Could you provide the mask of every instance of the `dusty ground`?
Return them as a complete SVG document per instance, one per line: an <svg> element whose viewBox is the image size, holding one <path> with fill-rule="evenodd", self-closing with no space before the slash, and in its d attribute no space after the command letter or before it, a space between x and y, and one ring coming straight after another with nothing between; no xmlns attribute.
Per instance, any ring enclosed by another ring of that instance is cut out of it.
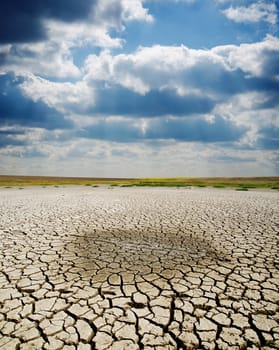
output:
<svg viewBox="0 0 279 350"><path fill-rule="evenodd" d="M109 188L70 187L48 188L0 189L0 349L76 349L80 350L99 349L126 350L147 349L279 349L279 294L278 249L277 242L279 202L277 191L258 191L238 192L234 190L212 189Z"/></svg>

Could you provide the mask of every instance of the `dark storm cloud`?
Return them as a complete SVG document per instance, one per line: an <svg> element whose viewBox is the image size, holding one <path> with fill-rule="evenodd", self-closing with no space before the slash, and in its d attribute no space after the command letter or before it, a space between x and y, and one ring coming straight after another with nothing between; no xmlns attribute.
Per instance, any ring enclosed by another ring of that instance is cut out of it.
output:
<svg viewBox="0 0 279 350"><path fill-rule="evenodd" d="M72 123L64 118L60 113L40 101L35 102L22 94L18 86L22 81L22 79L15 78L13 74L8 74L4 75L0 75L0 126L12 126L16 125L19 126L38 127L50 130L59 129L66 129L71 127Z"/></svg>
<svg viewBox="0 0 279 350"><path fill-rule="evenodd" d="M177 118L158 118L149 120L144 132L142 130L138 125L133 123L133 120L129 119L116 120L112 119L102 119L90 127L88 127L84 130L80 130L77 134L78 137L107 140L121 142L127 142L147 140L168 139L173 139L178 141L195 142L203 142L207 143L214 142L231 142L239 140L241 136L245 133L246 129L237 127L229 122L220 117L216 118L214 122L209 122L202 118L193 118L185 118L181 119Z"/></svg>
<svg viewBox="0 0 279 350"><path fill-rule="evenodd" d="M180 115L201 114L205 114L210 112L214 106L214 102L207 97L194 95L180 96L174 92L169 90L153 90L143 95L138 94L130 90L118 86L107 89L100 90L97 100L97 104L91 112L98 114L111 115L140 116L143 117L153 117L166 115L170 114L180 116Z"/></svg>
<svg viewBox="0 0 279 350"><path fill-rule="evenodd" d="M0 2L0 43L13 43L37 41L45 38L46 34L42 19L50 18L68 22L81 20L88 17L92 7L96 1L90 0L11 0L5 1L6 0Z"/></svg>

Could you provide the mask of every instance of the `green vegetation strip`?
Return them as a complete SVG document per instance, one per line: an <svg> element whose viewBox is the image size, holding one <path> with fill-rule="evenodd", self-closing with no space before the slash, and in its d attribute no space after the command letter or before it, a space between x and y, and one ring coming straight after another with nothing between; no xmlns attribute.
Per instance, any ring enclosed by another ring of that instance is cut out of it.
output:
<svg viewBox="0 0 279 350"><path fill-rule="evenodd" d="M187 187L191 186L202 187L224 188L229 187L245 191L249 189L261 188L274 189L279 189L279 177L248 177L242 178L238 177L232 178L221 177L209 178L140 178L85 178L63 177L26 176L14 176L0 175L0 186L6 187L21 186L51 186L74 185L82 185L95 187L99 185L107 185L111 187L121 186L122 187L144 186L159 187Z"/></svg>

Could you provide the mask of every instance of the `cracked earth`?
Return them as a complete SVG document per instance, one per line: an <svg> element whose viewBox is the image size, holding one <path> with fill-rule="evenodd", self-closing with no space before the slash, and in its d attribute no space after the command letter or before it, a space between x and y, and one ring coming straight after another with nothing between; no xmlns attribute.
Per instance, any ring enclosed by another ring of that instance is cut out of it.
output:
<svg viewBox="0 0 279 350"><path fill-rule="evenodd" d="M0 348L9 350L16 349L116 350L233 349L279 349L279 301L278 244L278 191L256 191L242 192L226 189L184 189L132 188L82 187L71 186L55 188L0 188Z"/></svg>

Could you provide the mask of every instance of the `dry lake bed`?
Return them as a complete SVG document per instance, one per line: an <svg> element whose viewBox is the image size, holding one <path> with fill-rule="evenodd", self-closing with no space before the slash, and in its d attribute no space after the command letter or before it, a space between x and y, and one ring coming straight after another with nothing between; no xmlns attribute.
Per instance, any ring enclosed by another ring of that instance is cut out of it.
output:
<svg viewBox="0 0 279 350"><path fill-rule="evenodd" d="M0 349L10 350L17 349L113 350L222 349L279 349L279 316L278 225L279 201L278 190L254 190L243 192L229 189L191 188L118 188L79 186L51 187L0 188Z"/></svg>

